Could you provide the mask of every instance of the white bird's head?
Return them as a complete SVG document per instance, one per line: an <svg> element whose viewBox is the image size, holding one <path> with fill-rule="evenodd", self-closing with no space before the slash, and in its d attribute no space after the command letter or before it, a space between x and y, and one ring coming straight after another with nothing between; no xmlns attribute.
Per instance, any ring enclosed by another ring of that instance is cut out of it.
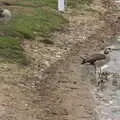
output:
<svg viewBox="0 0 120 120"><path fill-rule="evenodd" d="M107 48L104 50L104 54L108 54L113 51L112 50L111 48Z"/></svg>
<svg viewBox="0 0 120 120"><path fill-rule="evenodd" d="M0 14L2 14L4 10L3 8L0 8Z"/></svg>

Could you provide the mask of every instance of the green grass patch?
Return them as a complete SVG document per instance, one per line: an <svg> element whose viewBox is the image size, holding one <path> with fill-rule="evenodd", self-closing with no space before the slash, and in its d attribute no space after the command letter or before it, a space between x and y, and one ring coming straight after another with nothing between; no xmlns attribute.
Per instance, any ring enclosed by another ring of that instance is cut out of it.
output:
<svg viewBox="0 0 120 120"><path fill-rule="evenodd" d="M16 5L29 7L32 6L30 7L35 6L42 6L40 7L44 6L42 7L46 6L54 9L57 9L57 0L20 0L22 1L18 1L17 0Z"/></svg>
<svg viewBox="0 0 120 120"><path fill-rule="evenodd" d="M53 45L54 43L54 42L49 40L50 37L52 32L55 30L62 28L64 25L64 24L68 22L64 17L57 13L57 0L17 0L17 2L10 2L10 0L9 1L10 4L15 6L13 8L11 7L13 15L13 19L6 24L0 24L0 33L3 33L1 34L0 35L0 56L11 61L17 62L20 63L25 63L26 61L26 59L23 53L24 52L22 48L20 46L21 40L26 39L30 40L34 40L36 36L40 36L43 37L43 41L40 42L43 42L45 44L49 44ZM79 4L89 4L91 0L76 0L78 1L72 0L68 0L68 5L74 7Z"/></svg>
<svg viewBox="0 0 120 120"><path fill-rule="evenodd" d="M59 28L62 28L67 21L67 20L62 17L56 10L57 6L57 1L55 0L20 0L16 2L14 2L14 5L20 10L16 10L13 8L12 12L14 13L13 15L13 19L6 24L0 24L0 33L3 33L0 38L0 56L9 60L16 62L24 63L24 61L26 61L25 57L23 54L23 49L21 49L20 44L22 39L34 40L36 36L40 36L44 38L43 43L52 45L52 42L48 39L51 35L52 34L50 33ZM39 7L39 6L43 6L44 7Z"/></svg>
<svg viewBox="0 0 120 120"><path fill-rule="evenodd" d="M93 0L68 0L68 6L72 8L75 8L81 6L79 7L84 7L84 5L90 5L88 4L92 3Z"/></svg>
<svg viewBox="0 0 120 120"><path fill-rule="evenodd" d="M27 64L28 61L27 60L25 56L22 51L23 50L20 45L20 41L17 39L10 37L0 37L0 56L6 60L6 61L13 62L13 61L16 62L23 64Z"/></svg>

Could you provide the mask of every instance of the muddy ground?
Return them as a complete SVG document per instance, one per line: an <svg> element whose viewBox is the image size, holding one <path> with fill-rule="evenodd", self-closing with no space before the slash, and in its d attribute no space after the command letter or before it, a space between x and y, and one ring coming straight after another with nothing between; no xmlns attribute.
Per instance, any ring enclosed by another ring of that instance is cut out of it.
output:
<svg viewBox="0 0 120 120"><path fill-rule="evenodd" d="M116 23L114 23L117 17L117 13L114 13L114 5L108 4L108 1L94 0L88 11L73 10L72 13L65 14L70 22L68 27L63 31L59 31L54 34L53 39L55 42L54 46L41 44L38 44L37 37L35 41L30 42L24 41L23 46L25 50L27 55L31 56L32 64L26 67L15 65L17 64L3 63L0 64L0 107L0 120L25 120L23 119L31 120L96 120L97 118L94 109L95 106L94 101L90 92L90 86L86 82L89 77L83 69L87 66L82 66L80 56L93 53L103 49L110 41L117 32ZM94 77L90 79L94 81Z"/></svg>

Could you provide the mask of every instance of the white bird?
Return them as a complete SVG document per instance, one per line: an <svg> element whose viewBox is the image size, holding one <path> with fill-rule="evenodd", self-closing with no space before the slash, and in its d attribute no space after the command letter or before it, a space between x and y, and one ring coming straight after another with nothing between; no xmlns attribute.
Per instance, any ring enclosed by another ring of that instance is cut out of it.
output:
<svg viewBox="0 0 120 120"><path fill-rule="evenodd" d="M12 14L10 10L6 9L0 8L0 22L5 22L5 23L10 20L11 20L12 16Z"/></svg>

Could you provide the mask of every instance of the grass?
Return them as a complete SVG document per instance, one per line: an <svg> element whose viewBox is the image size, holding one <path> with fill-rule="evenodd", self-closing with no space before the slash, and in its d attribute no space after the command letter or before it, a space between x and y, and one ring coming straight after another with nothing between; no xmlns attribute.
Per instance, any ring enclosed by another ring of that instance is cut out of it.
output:
<svg viewBox="0 0 120 120"><path fill-rule="evenodd" d="M6 59L10 62L14 61L17 62L24 64L28 64L25 62L29 62L25 60L25 56L22 51L23 51L20 45L20 41L17 39L10 37L0 37L0 56L5 59Z"/></svg>
<svg viewBox="0 0 120 120"><path fill-rule="evenodd" d="M26 63L26 58L23 54L23 50L21 46L20 45L21 41L24 39L32 40L35 39L35 36L41 36L47 39L45 40L48 40L43 42L47 44L50 44L50 41L46 38L50 36L51 32L58 28L61 28L67 21L60 15L56 12L56 0L28 0L19 0L18 2L14 2L15 6L17 6L16 8L20 9L18 10L11 9L14 14L13 19L6 24L0 24L0 33L4 33L4 34L0 36L0 56L6 59L7 60L20 63L24 63L24 60ZM39 5L43 5L45 7L39 7ZM38 7L33 7L36 6Z"/></svg>
<svg viewBox="0 0 120 120"><path fill-rule="evenodd" d="M79 6L82 7L84 7L84 5L88 5L93 1L91 0L68 0L68 6L72 8L75 8Z"/></svg>
<svg viewBox="0 0 120 120"><path fill-rule="evenodd" d="M13 1L14 0L9 0L9 3L14 4L14 5L13 9L12 7L13 19L6 24L0 24L0 33L4 33L0 35L0 55L1 57L7 59L5 60L21 63L23 64L27 62L25 55L22 53L24 52L20 44L22 44L21 43L23 39L34 40L36 36L40 36L44 38L43 43L46 44L54 44L48 39L50 36L51 32L59 28L59 29L63 27L66 22L67 24L67 20L65 19L56 11L57 7L57 0L17 0L17 2ZM68 0L68 2L69 6L73 6L75 7L76 2L73 0ZM78 0L79 3L82 4L89 3L87 2L91 0Z"/></svg>

